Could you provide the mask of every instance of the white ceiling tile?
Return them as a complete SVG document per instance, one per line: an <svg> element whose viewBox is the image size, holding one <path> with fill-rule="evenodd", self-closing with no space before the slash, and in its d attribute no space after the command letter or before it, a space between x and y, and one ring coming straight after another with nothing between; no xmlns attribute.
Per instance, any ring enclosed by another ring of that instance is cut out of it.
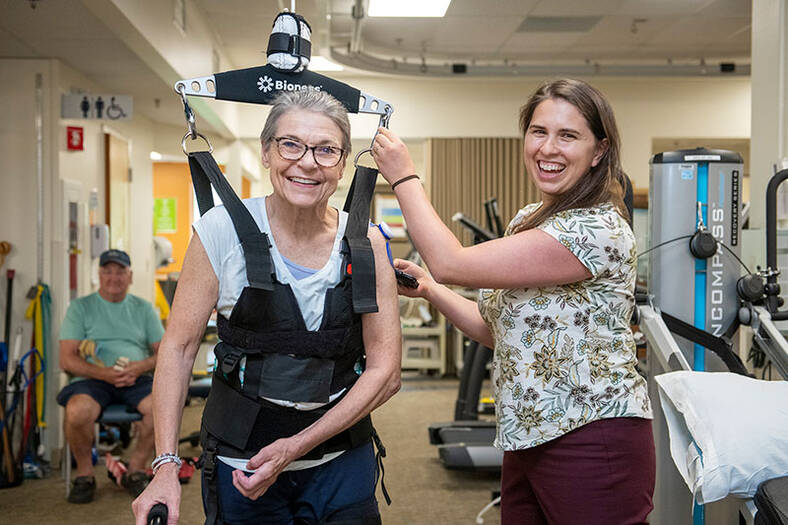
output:
<svg viewBox="0 0 788 525"><path fill-rule="evenodd" d="M501 53L506 54L515 53L524 56L528 56L531 51L547 51L552 50L559 52L573 45L582 35L578 33L513 33L501 49Z"/></svg>
<svg viewBox="0 0 788 525"><path fill-rule="evenodd" d="M510 15L525 15L537 5L540 0L452 0L446 14L447 17L460 16L476 16L480 17Z"/></svg>
<svg viewBox="0 0 788 525"><path fill-rule="evenodd" d="M364 42L372 46L385 46L390 48L394 51L420 52L424 44L429 50L435 42L435 35L443 21L439 19L416 18L412 19L394 19L370 18L364 23L362 31Z"/></svg>
<svg viewBox="0 0 788 525"><path fill-rule="evenodd" d="M745 17L750 18L752 11L752 0L716 0L709 5L698 12L698 15L706 17Z"/></svg>
<svg viewBox="0 0 788 525"><path fill-rule="evenodd" d="M626 0L565 0L561 1L549 0L541 0L528 14L531 16L542 16L546 17L561 16L593 16L606 15L617 12L621 5Z"/></svg>
<svg viewBox="0 0 788 525"><path fill-rule="evenodd" d="M723 42L728 38L746 28L750 25L750 19L745 17L729 17L727 18L707 18L700 20L693 18L686 18L677 21L658 33L646 43L653 45L661 45L675 47L683 45L694 46ZM749 47L741 51L749 54Z"/></svg>
<svg viewBox="0 0 788 525"><path fill-rule="evenodd" d="M497 50L516 29L520 23L520 19L516 17L454 17L447 20L437 30L434 39L434 48L435 52L446 51L454 51L488 53ZM472 33L475 38L468 38Z"/></svg>
<svg viewBox="0 0 788 525"><path fill-rule="evenodd" d="M646 42L671 25L674 21L663 18L651 18L643 22L633 23L632 17L611 15L605 17L590 31L584 34L576 41L575 45L582 48L600 46L609 46L613 49L620 48L626 49Z"/></svg>
<svg viewBox="0 0 788 525"><path fill-rule="evenodd" d="M625 0L617 10L618 14L639 17L649 17L654 16L679 18L692 15L715 2L715 0ZM749 0L733 0L745 2Z"/></svg>

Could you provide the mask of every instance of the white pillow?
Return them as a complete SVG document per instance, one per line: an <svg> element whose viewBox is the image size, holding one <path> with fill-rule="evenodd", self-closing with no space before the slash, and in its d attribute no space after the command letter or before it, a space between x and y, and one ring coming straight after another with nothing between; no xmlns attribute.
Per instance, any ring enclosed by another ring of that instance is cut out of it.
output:
<svg viewBox="0 0 788 525"><path fill-rule="evenodd" d="M731 373L679 371L656 376L662 406L669 430L671 454L675 464L699 504L714 502L727 496L752 497L761 481L788 474L788 381L763 381Z"/></svg>

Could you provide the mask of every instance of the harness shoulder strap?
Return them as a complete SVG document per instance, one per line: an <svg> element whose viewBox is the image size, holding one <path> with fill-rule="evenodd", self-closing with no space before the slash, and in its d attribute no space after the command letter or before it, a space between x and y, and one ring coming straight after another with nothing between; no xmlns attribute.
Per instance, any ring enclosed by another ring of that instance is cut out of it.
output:
<svg viewBox="0 0 788 525"><path fill-rule="evenodd" d="M352 283L352 295L354 312L358 314L365 313L377 312L375 267L374 254L367 234L369 226L370 206L378 170L358 165L344 206L344 211L349 214L344 237L350 252Z"/></svg>
<svg viewBox="0 0 788 525"><path fill-rule="evenodd" d="M203 215L214 206L211 190L211 184L215 188L225 207L231 219L242 246L245 258L247 278L251 287L260 289L273 290L272 277L274 271L269 250L269 242L266 234L260 231L254 219L249 211L227 181L210 153L206 151L188 153L189 165L201 215Z"/></svg>

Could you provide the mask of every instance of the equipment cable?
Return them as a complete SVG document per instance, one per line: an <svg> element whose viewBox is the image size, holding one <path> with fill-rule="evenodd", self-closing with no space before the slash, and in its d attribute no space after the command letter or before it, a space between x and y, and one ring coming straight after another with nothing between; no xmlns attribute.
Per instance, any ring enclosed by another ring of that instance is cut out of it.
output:
<svg viewBox="0 0 788 525"><path fill-rule="evenodd" d="M681 240L691 238L694 234L692 235L687 235L681 236L665 241L653 246L642 252L637 255L637 259L652 251L662 247L668 244ZM752 273L748 267L726 244L719 240L714 239L716 242L728 251L728 252L748 273Z"/></svg>

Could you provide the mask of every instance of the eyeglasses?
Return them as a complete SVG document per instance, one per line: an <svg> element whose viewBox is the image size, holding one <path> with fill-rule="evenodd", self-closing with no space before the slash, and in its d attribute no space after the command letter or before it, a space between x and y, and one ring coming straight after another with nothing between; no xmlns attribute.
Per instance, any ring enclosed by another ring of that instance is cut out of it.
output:
<svg viewBox="0 0 788 525"><path fill-rule="evenodd" d="M333 146L328 145L308 146L294 139L286 137L274 137L273 139L277 144L277 149L280 156L286 160L296 161L302 159L308 150L311 150L315 161L319 165L323 167L334 167L342 160L344 153L343 149Z"/></svg>

